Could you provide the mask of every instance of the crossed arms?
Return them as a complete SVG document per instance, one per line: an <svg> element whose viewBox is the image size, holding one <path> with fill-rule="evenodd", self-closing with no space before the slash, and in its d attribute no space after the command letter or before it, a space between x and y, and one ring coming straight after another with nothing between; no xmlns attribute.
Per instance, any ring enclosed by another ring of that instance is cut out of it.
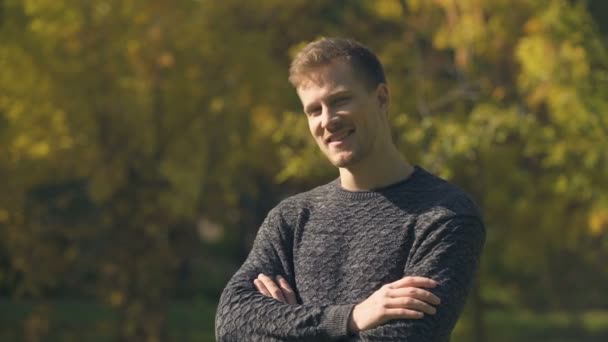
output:
<svg viewBox="0 0 608 342"><path fill-rule="evenodd" d="M436 287L437 283L431 279L422 277L408 276L383 286L364 301L354 306L348 322L348 330L350 334L372 329L390 320L397 319L421 319L426 314L433 315L437 312L434 306L440 304L440 299L431 292L423 289ZM259 292L268 297L293 305L298 304L294 291L286 280L279 275L274 279L261 273L253 282Z"/></svg>
<svg viewBox="0 0 608 342"><path fill-rule="evenodd" d="M288 233L279 228L284 225L281 217L271 213L261 227L247 260L231 279L222 294L216 316L216 337L218 341L316 341L349 338L371 341L446 341L462 309L475 272L486 233L479 219L473 216L456 216L438 223L419 246L404 270L404 278L383 286L361 303L338 303L327 305L314 305L299 303L295 285L291 252Z"/></svg>

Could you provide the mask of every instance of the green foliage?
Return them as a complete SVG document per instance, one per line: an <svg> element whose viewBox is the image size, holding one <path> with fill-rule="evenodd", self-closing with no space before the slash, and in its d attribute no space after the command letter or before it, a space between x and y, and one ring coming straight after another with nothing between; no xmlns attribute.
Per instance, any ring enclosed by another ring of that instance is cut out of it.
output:
<svg viewBox="0 0 608 342"><path fill-rule="evenodd" d="M473 194L485 212L489 235L481 273L482 298L490 304L537 309L558 308L576 311L608 303L599 285L608 282L608 107L608 64L605 14L588 9L600 6L596 1L453 0L309 1L144 1L0 0L0 175L4 181L0 199L0 293L18 297L44 298L72 293L94 297L120 314L112 329L125 340L165 339L168 302L190 272L228 277L232 269L219 271L205 259L222 258L221 265L238 263L267 210L288 193L299 192L337 175L315 147L295 93L286 81L289 59L301 45L323 35L351 36L371 46L385 64L392 95L391 119L397 144L409 159L459 184ZM48 310L41 309L30 317L32 336L44 336Z"/></svg>

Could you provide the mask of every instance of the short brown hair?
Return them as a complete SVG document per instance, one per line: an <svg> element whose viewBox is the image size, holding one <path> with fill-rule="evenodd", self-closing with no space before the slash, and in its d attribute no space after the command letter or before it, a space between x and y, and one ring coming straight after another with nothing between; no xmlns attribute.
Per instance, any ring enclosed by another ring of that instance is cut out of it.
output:
<svg viewBox="0 0 608 342"><path fill-rule="evenodd" d="M386 83L384 71L382 66L378 58L369 48L358 42L351 39L341 38L322 38L308 44L296 55L291 64L289 72L289 80L292 85L297 88L302 84L310 70L320 66L328 64L335 60L343 60L348 62L351 66L354 72L365 82L369 89L373 89L381 83Z"/></svg>

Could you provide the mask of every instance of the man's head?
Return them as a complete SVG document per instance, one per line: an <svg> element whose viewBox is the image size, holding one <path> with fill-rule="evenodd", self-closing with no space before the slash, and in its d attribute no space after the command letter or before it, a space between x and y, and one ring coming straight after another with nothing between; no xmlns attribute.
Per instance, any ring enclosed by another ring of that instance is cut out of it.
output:
<svg viewBox="0 0 608 342"><path fill-rule="evenodd" d="M308 45L298 53L290 66L290 82L295 86L306 113L311 133L322 151L335 167L350 168L376 154L386 153L386 148L391 142L387 114L390 99L382 66L375 55L366 47L352 40L336 38L323 38Z"/></svg>

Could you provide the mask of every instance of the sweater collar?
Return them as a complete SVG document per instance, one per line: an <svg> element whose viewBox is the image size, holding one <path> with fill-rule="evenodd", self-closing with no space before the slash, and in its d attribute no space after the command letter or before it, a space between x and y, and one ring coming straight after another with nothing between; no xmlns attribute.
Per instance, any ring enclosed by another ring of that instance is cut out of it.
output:
<svg viewBox="0 0 608 342"><path fill-rule="evenodd" d="M370 190L352 191L347 190L342 187L339 177L333 181L336 192L336 194L339 198L353 200L361 200L374 198L380 196L385 196L391 193L398 192L411 187L411 184L417 182L415 181L424 175L425 171L422 167L414 164L414 171L406 178L395 183L379 188Z"/></svg>

